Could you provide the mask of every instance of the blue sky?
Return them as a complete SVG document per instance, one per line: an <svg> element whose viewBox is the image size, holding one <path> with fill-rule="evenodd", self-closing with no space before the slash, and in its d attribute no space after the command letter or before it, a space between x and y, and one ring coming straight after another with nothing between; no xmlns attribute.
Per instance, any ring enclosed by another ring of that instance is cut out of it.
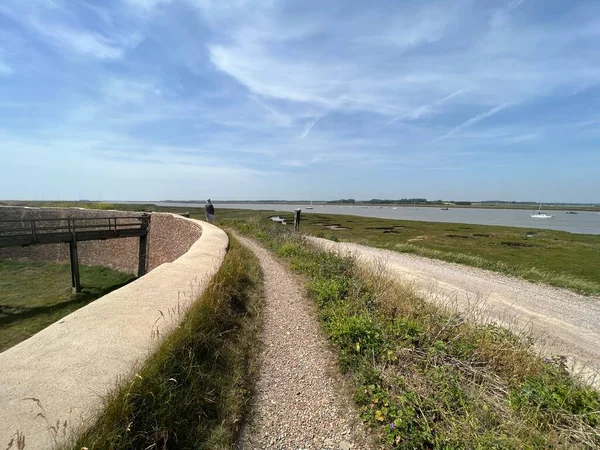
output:
<svg viewBox="0 0 600 450"><path fill-rule="evenodd" d="M0 5L0 198L145 200L160 199L305 199L426 197L430 199L486 199L600 202L600 2L552 0L363 1L131 0L1 0Z"/></svg>

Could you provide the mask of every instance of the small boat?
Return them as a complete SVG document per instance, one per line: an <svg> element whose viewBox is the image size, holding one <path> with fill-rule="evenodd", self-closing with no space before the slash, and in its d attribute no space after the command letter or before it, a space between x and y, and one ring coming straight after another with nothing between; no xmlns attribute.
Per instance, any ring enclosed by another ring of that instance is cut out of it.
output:
<svg viewBox="0 0 600 450"><path fill-rule="evenodd" d="M538 212L534 212L530 214L531 219L532 218L539 219L548 219L553 218L556 216L554 214L550 214L544 213L541 212L541 207L542 203L540 201Z"/></svg>
<svg viewBox="0 0 600 450"><path fill-rule="evenodd" d="M313 209L312 199L310 202L310 205L305 208L307 209Z"/></svg>
<svg viewBox="0 0 600 450"><path fill-rule="evenodd" d="M448 207L443 207L445 208L441 208L441 210L446 211L450 210L449 209Z"/></svg>
<svg viewBox="0 0 600 450"><path fill-rule="evenodd" d="M578 214L578 212L574 211L568 211L564 214Z"/></svg>

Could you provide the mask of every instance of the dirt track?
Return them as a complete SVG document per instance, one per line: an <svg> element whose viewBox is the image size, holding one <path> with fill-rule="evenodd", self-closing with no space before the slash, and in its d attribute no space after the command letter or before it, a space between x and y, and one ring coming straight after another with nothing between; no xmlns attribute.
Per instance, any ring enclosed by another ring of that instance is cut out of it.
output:
<svg viewBox="0 0 600 450"><path fill-rule="evenodd" d="M384 266L391 275L413 283L421 292L434 301L445 303L462 311L468 311L479 320L494 321L515 330L531 332L537 343L537 348L545 355L566 355L569 366L574 373L579 373L594 384L600 385L600 377L592 378L594 373L600 373L600 298L583 296L566 290L529 282L500 274L461 265L349 243L337 243L323 239L308 237L310 241L328 249L335 249L343 253L351 253L362 260Z"/></svg>
<svg viewBox="0 0 600 450"><path fill-rule="evenodd" d="M255 242L243 237L238 237L244 245L250 248L258 257L265 276L265 301L259 376L253 408L253 419L243 434L239 447L246 450L261 449L296 449L343 450L371 448L364 426L358 419L358 413L352 403L349 387L341 388L346 385L335 365L336 358L320 328L314 305L304 294L305 288L292 274L265 249Z"/></svg>

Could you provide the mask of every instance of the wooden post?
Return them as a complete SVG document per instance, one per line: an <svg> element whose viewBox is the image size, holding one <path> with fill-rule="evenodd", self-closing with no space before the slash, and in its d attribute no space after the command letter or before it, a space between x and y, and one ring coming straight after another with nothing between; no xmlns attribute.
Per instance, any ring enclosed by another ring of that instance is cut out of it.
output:
<svg viewBox="0 0 600 450"><path fill-rule="evenodd" d="M78 261L77 242L74 238L73 240L69 242L70 256L71 271L72 283L72 291L74 294L80 292L81 290L80 275Z"/></svg>
<svg viewBox="0 0 600 450"><path fill-rule="evenodd" d="M142 225L142 229L146 230L146 233L140 237L139 242L139 249L138 272L138 277L144 276L146 272L147 258L147 247L148 231L150 219L150 216L145 214L141 216Z"/></svg>

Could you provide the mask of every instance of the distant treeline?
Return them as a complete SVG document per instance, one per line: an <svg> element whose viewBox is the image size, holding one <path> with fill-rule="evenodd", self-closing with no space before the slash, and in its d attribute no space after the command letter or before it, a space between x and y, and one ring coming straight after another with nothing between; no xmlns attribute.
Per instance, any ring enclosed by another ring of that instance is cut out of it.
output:
<svg viewBox="0 0 600 450"><path fill-rule="evenodd" d="M401 199L373 199L361 201L357 201L354 199L343 199L325 202L331 204L357 204L355 203L364 204L383 204L390 205L388 204L410 205L414 204L425 205L441 205L446 204L465 205L471 205L471 202L465 201L443 201L441 200L429 201L425 198L403 198Z"/></svg>

